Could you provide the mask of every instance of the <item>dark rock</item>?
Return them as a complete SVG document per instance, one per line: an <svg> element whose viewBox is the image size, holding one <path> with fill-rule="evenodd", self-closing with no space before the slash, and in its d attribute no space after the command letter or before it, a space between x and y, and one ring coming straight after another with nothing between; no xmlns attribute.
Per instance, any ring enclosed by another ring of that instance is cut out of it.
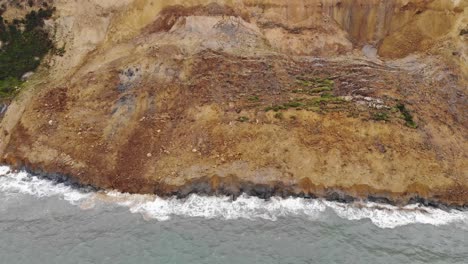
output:
<svg viewBox="0 0 468 264"><path fill-rule="evenodd" d="M339 192L334 191L328 194L327 194L325 198L330 201L335 201L343 203L350 203L355 201L355 198L353 197L340 192Z"/></svg>
<svg viewBox="0 0 468 264"><path fill-rule="evenodd" d="M378 196L374 196L370 195L367 199L368 201L377 203L388 204L395 205L395 203L391 200L385 197Z"/></svg>

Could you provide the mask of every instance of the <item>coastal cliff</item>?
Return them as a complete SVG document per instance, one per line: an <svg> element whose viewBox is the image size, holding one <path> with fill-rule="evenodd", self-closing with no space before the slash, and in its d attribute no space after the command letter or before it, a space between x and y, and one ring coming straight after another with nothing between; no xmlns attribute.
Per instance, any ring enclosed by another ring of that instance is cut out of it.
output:
<svg viewBox="0 0 468 264"><path fill-rule="evenodd" d="M64 48L63 56L49 55L11 103L1 123L0 154L5 163L18 168L25 167L38 173L67 175L83 184L135 193L153 193L167 195L197 193L238 195L243 192L263 197L274 195L294 195L343 199L368 198L399 203L423 200L461 206L468 202L467 79L468 1L420 0L302 0L162 1L140 0L95 0L79 1L57 0L49 1L55 8L54 14L46 23L57 45ZM25 14L24 8L12 6L5 2L8 7L2 16L8 20Z"/></svg>

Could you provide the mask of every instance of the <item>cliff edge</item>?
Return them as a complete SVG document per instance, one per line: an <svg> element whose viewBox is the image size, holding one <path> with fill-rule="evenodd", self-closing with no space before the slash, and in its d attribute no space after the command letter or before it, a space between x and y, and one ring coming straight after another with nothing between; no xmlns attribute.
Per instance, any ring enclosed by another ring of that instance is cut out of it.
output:
<svg viewBox="0 0 468 264"><path fill-rule="evenodd" d="M184 196L191 192L236 195L242 192L260 196L289 195L328 197L345 200L357 198L403 203L421 200L463 206L468 203L467 83L468 2L435 0L375 0L211 1L92 0L80 1L57 0L50 3L57 9L47 24L54 33L54 41L65 48L63 57L50 55L9 106L1 124L0 153L5 163L40 173L68 175L81 183L129 192ZM9 7L2 17L12 18L21 14L21 7Z"/></svg>

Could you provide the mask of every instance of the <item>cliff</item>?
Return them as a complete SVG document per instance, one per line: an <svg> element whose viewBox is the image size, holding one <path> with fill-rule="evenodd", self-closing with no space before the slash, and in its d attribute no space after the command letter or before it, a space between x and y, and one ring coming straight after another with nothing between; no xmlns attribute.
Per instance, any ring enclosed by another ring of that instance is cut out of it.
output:
<svg viewBox="0 0 468 264"><path fill-rule="evenodd" d="M65 56L50 56L11 104L1 124L0 151L5 163L18 167L25 166L34 171L68 175L84 184L130 192L185 195L191 192L237 194L244 192L265 197L276 195L328 196L340 199L369 198L404 203L420 198L445 204L464 205L468 202L467 125L467 45L468 2L436 0L302 0L162 1L140 0L93 0L81 1L57 0L52 3L57 9L52 19L47 21L59 46L65 44ZM9 7L3 17L17 17L21 9Z"/></svg>

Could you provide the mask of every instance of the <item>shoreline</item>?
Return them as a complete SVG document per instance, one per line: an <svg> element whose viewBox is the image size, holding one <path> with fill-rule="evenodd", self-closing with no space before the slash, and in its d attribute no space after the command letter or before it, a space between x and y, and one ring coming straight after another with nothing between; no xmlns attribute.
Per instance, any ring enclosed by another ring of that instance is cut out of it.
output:
<svg viewBox="0 0 468 264"><path fill-rule="evenodd" d="M66 0L53 4L56 11L46 24L54 33L54 43L64 45L48 55L14 99L1 120L0 131L0 161L47 179L93 190L115 190L121 192L183 198L192 194L229 196L235 199L243 194L268 200L272 197L289 197L318 198L345 203L365 201L401 206L415 203L436 208L468 209L468 146L465 120L467 69L463 61L465 39L463 4L423 3L415 0L397 1L392 6L376 0L362 8L352 1L339 2L328 0L319 5L306 5L299 1L243 1L232 3L204 1L154 4L150 1L115 1L104 4L94 0L84 4ZM12 5L3 17L20 21L25 12ZM380 27L365 27L366 22Z"/></svg>
<svg viewBox="0 0 468 264"><path fill-rule="evenodd" d="M273 197L288 198L319 199L323 199L327 201L349 204L357 202L369 202L400 207L417 204L432 208L440 209L444 211L454 210L463 211L468 211L468 203L460 204L446 202L428 197L422 197L416 193L398 194L374 190L365 194L362 190L358 193L355 189L347 188L315 186L311 183L304 182L287 186L281 182L277 182L269 184L262 184L239 180L235 177L217 177L219 176L197 178L188 182L181 186L173 186L165 184L153 184L154 192L134 192L118 188L103 188L90 184L83 184L75 177L58 173L49 173L32 169L26 166L16 167L6 164L1 164L10 167L10 171L24 171L33 176L51 181L57 184L61 183L67 186L89 192L95 192L109 190L113 190L130 194L145 194L154 195L164 198L175 197L178 199L184 199L193 194L202 196L231 197L234 201L243 195L247 195L251 197L256 197L267 201Z"/></svg>

